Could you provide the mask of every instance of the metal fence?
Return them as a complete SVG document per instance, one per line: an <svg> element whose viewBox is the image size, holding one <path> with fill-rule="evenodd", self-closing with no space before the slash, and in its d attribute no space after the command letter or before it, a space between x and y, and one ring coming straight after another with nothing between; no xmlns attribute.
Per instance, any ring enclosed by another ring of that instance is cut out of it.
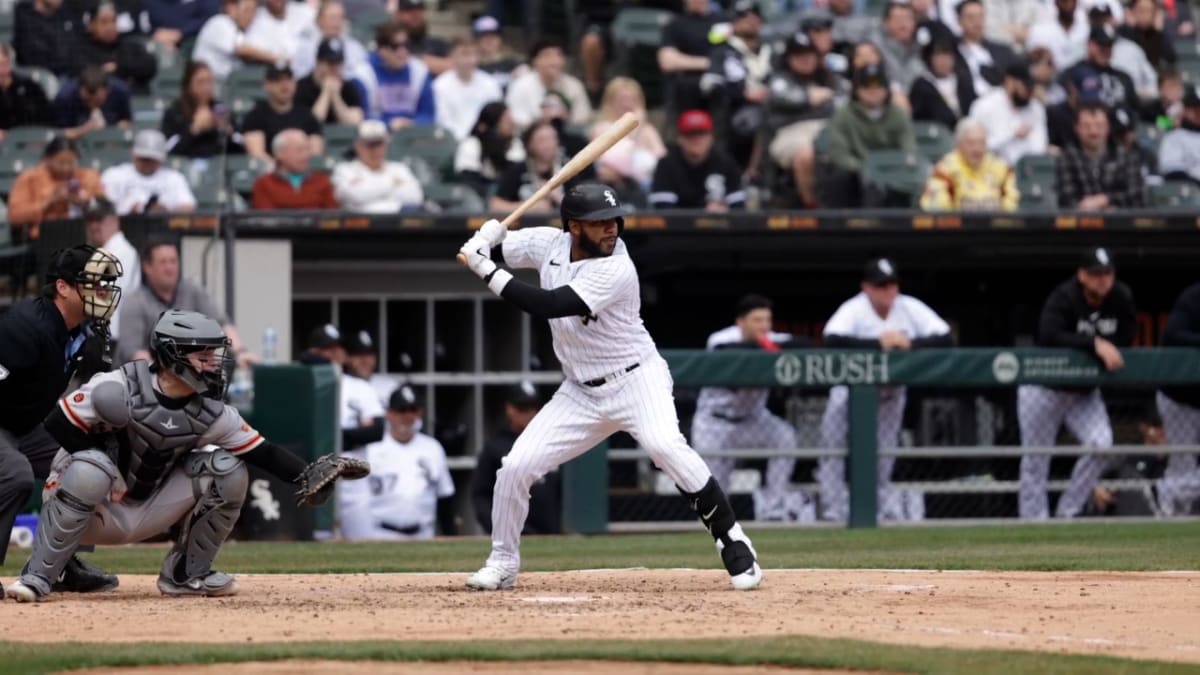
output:
<svg viewBox="0 0 1200 675"><path fill-rule="evenodd" d="M1185 385L1200 383L1200 351L1171 349L1130 350L1123 370L1107 374L1090 355L1066 351L957 349L883 353L816 350L780 354L666 352L677 384L676 399L682 428L694 447L705 456L742 519L783 523L871 526L877 523L993 519L1037 520L1097 516L1182 516L1200 513L1200 471L1195 466L1200 447L1200 409L1187 404L1200 401ZM692 520L673 485L628 436L610 440L608 520L612 531L690 525Z"/></svg>

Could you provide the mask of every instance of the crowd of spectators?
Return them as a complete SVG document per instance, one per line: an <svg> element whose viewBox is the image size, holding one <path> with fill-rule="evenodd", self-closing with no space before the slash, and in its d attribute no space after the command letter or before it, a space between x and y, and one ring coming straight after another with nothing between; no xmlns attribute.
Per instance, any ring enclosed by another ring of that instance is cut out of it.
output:
<svg viewBox="0 0 1200 675"><path fill-rule="evenodd" d="M1191 5L1181 0L662 0L631 4L669 12L655 56L658 72L621 70L618 8L585 9L584 28L574 45L547 35L522 45L497 17L482 15L455 31L432 32L424 0L376 0L346 4L339 0L21 0L16 6L11 46L0 43L0 141L20 127L54 127L62 138L36 148L43 155L7 186L9 220L33 237L42 219L75 215L90 198L107 193L119 213L212 206L192 193L217 157L247 154L262 173L243 196L252 208L347 209L378 213L423 209L432 183L461 183L494 209L508 209L538 188L569 156L627 112L641 117L643 125L602 157L587 175L609 183L636 208L739 209L770 205L794 207L920 206L932 210L1010 210L1022 205L1022 163L1041 159L1051 208L1097 210L1148 205L1148 187L1164 180L1200 182L1192 150L1200 151L1200 68ZM925 187L895 193L881 159L891 153L907 157L907 176L928 175ZM123 132L133 161L89 157L94 141ZM430 137L455 148L430 160L409 147ZM149 96L161 101L155 114L134 113ZM556 210L554 194L538 208ZM18 152L0 145L0 158Z"/></svg>

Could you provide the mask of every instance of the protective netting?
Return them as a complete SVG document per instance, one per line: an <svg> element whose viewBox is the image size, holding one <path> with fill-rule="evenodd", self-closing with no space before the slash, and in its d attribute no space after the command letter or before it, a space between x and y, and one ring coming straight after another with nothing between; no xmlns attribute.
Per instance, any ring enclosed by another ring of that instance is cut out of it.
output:
<svg viewBox="0 0 1200 675"><path fill-rule="evenodd" d="M926 387L880 387L876 419L877 465L877 516L881 522L997 518L1043 519L1096 516L1177 516L1200 513L1200 411L1149 388L1054 388L1025 384L1017 387L970 390ZM765 521L845 523L849 515L851 490L847 482L848 388L821 389L725 390L718 396L696 389L675 390L682 429L728 492L740 519ZM625 437L612 443L610 517L613 523L684 520L692 518L668 479Z"/></svg>

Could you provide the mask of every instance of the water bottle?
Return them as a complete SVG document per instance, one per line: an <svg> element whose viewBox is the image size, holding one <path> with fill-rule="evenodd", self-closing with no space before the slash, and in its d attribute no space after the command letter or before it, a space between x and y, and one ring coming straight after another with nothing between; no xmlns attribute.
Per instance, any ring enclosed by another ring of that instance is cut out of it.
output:
<svg viewBox="0 0 1200 675"><path fill-rule="evenodd" d="M253 383L249 369L240 367L235 370L227 391L228 403L243 412L247 411L252 409L254 392Z"/></svg>
<svg viewBox="0 0 1200 675"><path fill-rule="evenodd" d="M262 362L266 365L273 365L277 363L277 332L273 327L269 327L264 331L262 343Z"/></svg>

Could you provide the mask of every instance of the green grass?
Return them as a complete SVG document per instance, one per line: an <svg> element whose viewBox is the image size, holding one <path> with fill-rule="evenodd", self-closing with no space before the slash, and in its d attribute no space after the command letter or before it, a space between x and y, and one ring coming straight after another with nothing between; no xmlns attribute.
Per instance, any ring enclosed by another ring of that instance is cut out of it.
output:
<svg viewBox="0 0 1200 675"><path fill-rule="evenodd" d="M790 637L694 641L539 641L383 642L198 645L192 644L21 644L0 642L0 673L40 673L67 668L297 659L442 660L587 659L761 664L928 673L1080 673L1198 673L1198 666L1047 653L923 648L794 636ZM1200 568L1200 523L1123 524L1077 523L1064 525L912 528L864 530L767 530L751 532L765 567L964 569L1053 571L1072 570L1124 571ZM421 543L332 544L328 543L233 543L223 548L218 565L233 573L469 572L477 569L487 554L488 540L475 538ZM698 528L692 533L531 538L522 544L525 571L636 567L664 568L677 567L715 568L719 564L709 538ZM116 574L156 574L166 549L160 546L103 547L87 557ZM0 572L1 577L13 577L26 557L14 549Z"/></svg>
<svg viewBox="0 0 1200 675"><path fill-rule="evenodd" d="M901 568L930 569L1151 571L1200 568L1200 523L1091 524L916 528L861 530L765 530L751 533L765 568ZM234 573L467 572L476 570L487 555L488 540L476 538L418 543L238 543L225 546L219 560L220 567ZM529 538L521 546L525 571L546 571L588 568L669 567L711 568L719 564L710 540L698 527L695 533ZM86 557L115 573L156 573L165 552L162 547L104 547ZM0 573L13 576L25 560L21 552L13 550Z"/></svg>
<svg viewBox="0 0 1200 675"><path fill-rule="evenodd" d="M803 637L782 637L713 641L554 641L282 643L255 645L84 644L36 645L0 642L0 673L43 673L66 668L232 662L256 660L309 659L404 661L474 660L479 661L584 659L745 665L756 664L939 674L1004 675L1031 673L1050 675L1089 675L1197 673L1196 666L1117 659L1106 657L991 650L951 650Z"/></svg>

